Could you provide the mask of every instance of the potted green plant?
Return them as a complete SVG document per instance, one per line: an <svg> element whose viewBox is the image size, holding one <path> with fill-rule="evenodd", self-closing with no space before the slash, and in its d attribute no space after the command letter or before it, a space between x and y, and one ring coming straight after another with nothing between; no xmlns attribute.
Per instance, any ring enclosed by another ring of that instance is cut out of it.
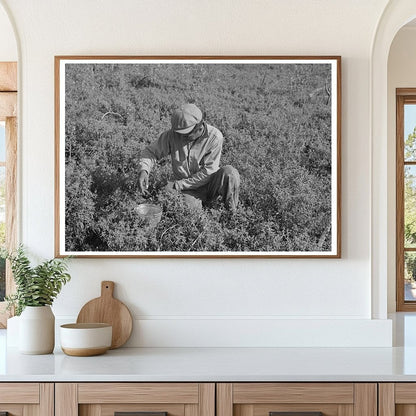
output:
<svg viewBox="0 0 416 416"><path fill-rule="evenodd" d="M55 319L51 307L53 302L63 287L70 279L68 271L67 258L46 260L36 266L32 266L23 246L19 246L14 252L6 253L6 257L10 262L13 277L16 284L16 292L5 298L9 309L14 309L15 315L19 316L19 351L27 354L44 354L51 353L54 348Z"/></svg>

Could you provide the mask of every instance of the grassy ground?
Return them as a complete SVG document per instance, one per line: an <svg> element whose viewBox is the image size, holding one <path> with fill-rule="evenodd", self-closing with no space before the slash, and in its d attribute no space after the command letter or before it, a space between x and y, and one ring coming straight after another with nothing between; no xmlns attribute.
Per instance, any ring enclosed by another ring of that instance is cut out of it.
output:
<svg viewBox="0 0 416 416"><path fill-rule="evenodd" d="M331 247L331 103L324 88L330 83L330 65L304 64L276 65L208 65L132 65L87 64L66 66L66 250L78 251L329 251ZM148 227L137 215L135 208L140 200L137 184L137 163L142 149L170 127L170 115L173 109L184 102L195 102L206 114L206 121L221 130L225 138L221 165L230 164L239 170L241 176L240 207L233 216L221 207L197 212L186 209L179 197L172 198L160 191L170 176L170 161L163 161L151 176L151 188L155 200L163 206L163 217L157 227Z"/></svg>

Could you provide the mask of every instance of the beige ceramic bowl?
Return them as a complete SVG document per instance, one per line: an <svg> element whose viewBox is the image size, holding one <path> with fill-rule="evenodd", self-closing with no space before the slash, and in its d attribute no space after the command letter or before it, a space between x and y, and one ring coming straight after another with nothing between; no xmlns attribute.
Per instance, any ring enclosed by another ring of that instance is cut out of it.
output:
<svg viewBox="0 0 416 416"><path fill-rule="evenodd" d="M112 326L105 323L72 323L70 324L61 325L60 330L60 334L61 348L65 354L75 356L90 356L102 354L110 348L112 339Z"/></svg>

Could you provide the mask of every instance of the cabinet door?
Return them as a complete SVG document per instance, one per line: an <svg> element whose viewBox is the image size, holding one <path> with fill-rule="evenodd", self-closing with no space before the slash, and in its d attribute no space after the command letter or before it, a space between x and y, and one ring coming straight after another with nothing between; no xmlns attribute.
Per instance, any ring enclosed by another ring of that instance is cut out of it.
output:
<svg viewBox="0 0 416 416"><path fill-rule="evenodd" d="M215 384L211 383L57 383L55 387L55 416L113 416L117 415L142 416L215 416Z"/></svg>
<svg viewBox="0 0 416 416"><path fill-rule="evenodd" d="M52 383L0 383L0 415L15 416L54 416L54 387Z"/></svg>
<svg viewBox="0 0 416 416"><path fill-rule="evenodd" d="M373 383L219 383L217 387L217 416L377 416L377 385Z"/></svg>
<svg viewBox="0 0 416 416"><path fill-rule="evenodd" d="M379 383L379 416L416 416L416 383Z"/></svg>

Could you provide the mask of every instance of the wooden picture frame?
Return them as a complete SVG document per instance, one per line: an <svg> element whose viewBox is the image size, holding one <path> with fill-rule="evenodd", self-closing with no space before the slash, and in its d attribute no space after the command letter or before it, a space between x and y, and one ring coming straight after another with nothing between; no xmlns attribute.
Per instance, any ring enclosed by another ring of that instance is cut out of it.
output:
<svg viewBox="0 0 416 416"><path fill-rule="evenodd" d="M79 56L55 56L55 256L72 255L80 257L261 258L339 258L341 254L341 58L337 56ZM162 206L162 219L149 220L137 211L143 196L139 184L143 155L163 142L162 133L175 137L171 127L171 116L177 106L194 103L203 113L201 134L192 144L202 142L192 150L186 146L189 158L199 157L196 167L188 159L189 177L172 177L171 160L177 157L170 144L153 162L149 178L150 202ZM234 183L226 176L214 198L201 198L204 208L196 209L184 203L183 198L188 191L198 190L213 178L207 164L211 150L201 150L212 133L220 143L221 165L233 166ZM199 182L190 189L188 178L195 174L195 169L204 170L204 182Z"/></svg>

